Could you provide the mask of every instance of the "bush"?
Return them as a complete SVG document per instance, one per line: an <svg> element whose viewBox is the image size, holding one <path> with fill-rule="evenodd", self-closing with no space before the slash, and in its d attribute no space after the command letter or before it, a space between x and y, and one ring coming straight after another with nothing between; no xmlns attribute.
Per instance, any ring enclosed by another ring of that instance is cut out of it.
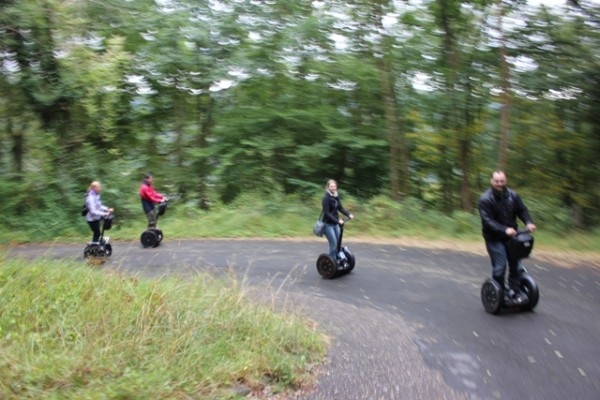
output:
<svg viewBox="0 0 600 400"><path fill-rule="evenodd" d="M474 213L470 213L462 211L458 211L453 213L451 218L452 224L456 233L460 234L477 232L481 232L481 221L479 215Z"/></svg>
<svg viewBox="0 0 600 400"><path fill-rule="evenodd" d="M574 222L570 215L569 209L561 204L558 199L552 198L536 198L526 202L530 213L537 226L542 229L557 232L568 232L574 228Z"/></svg>

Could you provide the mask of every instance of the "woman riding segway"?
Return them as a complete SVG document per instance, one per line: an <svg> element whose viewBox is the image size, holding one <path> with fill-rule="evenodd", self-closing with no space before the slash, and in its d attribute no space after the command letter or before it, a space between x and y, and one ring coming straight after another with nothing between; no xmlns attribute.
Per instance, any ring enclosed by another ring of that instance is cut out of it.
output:
<svg viewBox="0 0 600 400"><path fill-rule="evenodd" d="M339 197L337 190L337 182L334 180L329 180L326 185L326 191L322 199L322 220L324 223L324 233L328 240L329 246L328 253L320 255L317 261L317 269L321 275L326 278L331 278L348 273L354 268L355 260L353 255L346 247L342 247L341 244L344 223L354 216L344 208ZM345 215L348 219L340 219L339 213Z"/></svg>
<svg viewBox="0 0 600 400"><path fill-rule="evenodd" d="M114 209L103 205L100 199L100 195L102 187L100 181L93 181L88 188L86 195L84 213L85 218L93 234L91 242L88 243L84 249L84 258L89 259L101 259L108 257L112 254L112 248L109 242L109 238L104 236L104 231L110 229L112 224Z"/></svg>

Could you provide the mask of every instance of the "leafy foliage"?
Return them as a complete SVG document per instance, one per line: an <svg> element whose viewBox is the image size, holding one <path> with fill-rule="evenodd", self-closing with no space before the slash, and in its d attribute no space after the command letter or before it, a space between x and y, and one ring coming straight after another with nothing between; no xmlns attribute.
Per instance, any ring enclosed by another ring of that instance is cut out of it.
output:
<svg viewBox="0 0 600 400"><path fill-rule="evenodd" d="M8 227L18 226L57 233L56 219L76 230L71 211L79 208L80 196L92 179L104 181L106 203L119 204L125 222L138 214L134 193L144 171L153 171L166 192L180 194L183 200L204 210L217 203L231 203L246 193L280 193L309 199L328 178L336 178L350 194L364 201L381 196L413 198L427 208L457 216L459 211L471 212L503 150L498 132L508 132L507 167L510 183L535 199L554 198L573 228L593 229L599 222L600 98L599 89L597 6L573 2L560 13L550 8L533 9L521 1L508 2L439 0L424 2L249 2L143 1L109 0L101 2L27 1L4 1L0 6L0 191L6 200L0 223Z"/></svg>

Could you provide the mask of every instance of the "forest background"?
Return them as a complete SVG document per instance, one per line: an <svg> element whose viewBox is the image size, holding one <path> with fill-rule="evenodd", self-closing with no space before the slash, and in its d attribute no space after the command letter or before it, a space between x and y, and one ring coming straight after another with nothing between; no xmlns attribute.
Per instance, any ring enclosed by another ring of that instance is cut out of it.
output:
<svg viewBox="0 0 600 400"><path fill-rule="evenodd" d="M395 235L445 227L449 235L480 232L476 207L479 194L488 187L490 174L496 167L507 171L510 185L521 193L540 227L564 237L577 232L598 238L600 195L600 5L596 2L570 0L559 6L534 7L525 1L489 1L423 0L419 1L193 0L4 0L0 1L0 220L1 242L88 236L88 229L79 213L88 184L95 179L104 184L103 202L118 209L118 227L138 232L145 224L137 192L143 173L153 171L158 191L177 197L173 207L181 221L180 236L193 220L205 227L204 234L235 235L242 225L246 236L308 234L319 212L324 185L329 177L338 180L347 207L363 220L362 233Z"/></svg>

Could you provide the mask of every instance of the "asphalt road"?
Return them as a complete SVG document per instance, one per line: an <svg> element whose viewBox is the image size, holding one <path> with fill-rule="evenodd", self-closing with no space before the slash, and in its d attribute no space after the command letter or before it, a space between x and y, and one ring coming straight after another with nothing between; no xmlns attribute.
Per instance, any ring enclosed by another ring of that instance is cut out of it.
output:
<svg viewBox="0 0 600 400"><path fill-rule="evenodd" d="M488 257L465 252L348 242L357 259L356 268L351 274L332 280L322 280L315 267L315 260L326 248L326 242L266 240L166 240L157 248L143 249L138 242L113 242L113 255L102 268L112 268L148 277L192 273L199 270L236 273L253 290L316 321L333 340L328 362L323 368L315 388L298 394L302 400L431 399L600 399L600 267L587 265L565 266L538 260L534 257L525 262L540 287L540 301L534 312L507 312L497 316L487 314L481 304L479 290L490 270ZM11 248L15 254L81 259L82 245L31 246Z"/></svg>

